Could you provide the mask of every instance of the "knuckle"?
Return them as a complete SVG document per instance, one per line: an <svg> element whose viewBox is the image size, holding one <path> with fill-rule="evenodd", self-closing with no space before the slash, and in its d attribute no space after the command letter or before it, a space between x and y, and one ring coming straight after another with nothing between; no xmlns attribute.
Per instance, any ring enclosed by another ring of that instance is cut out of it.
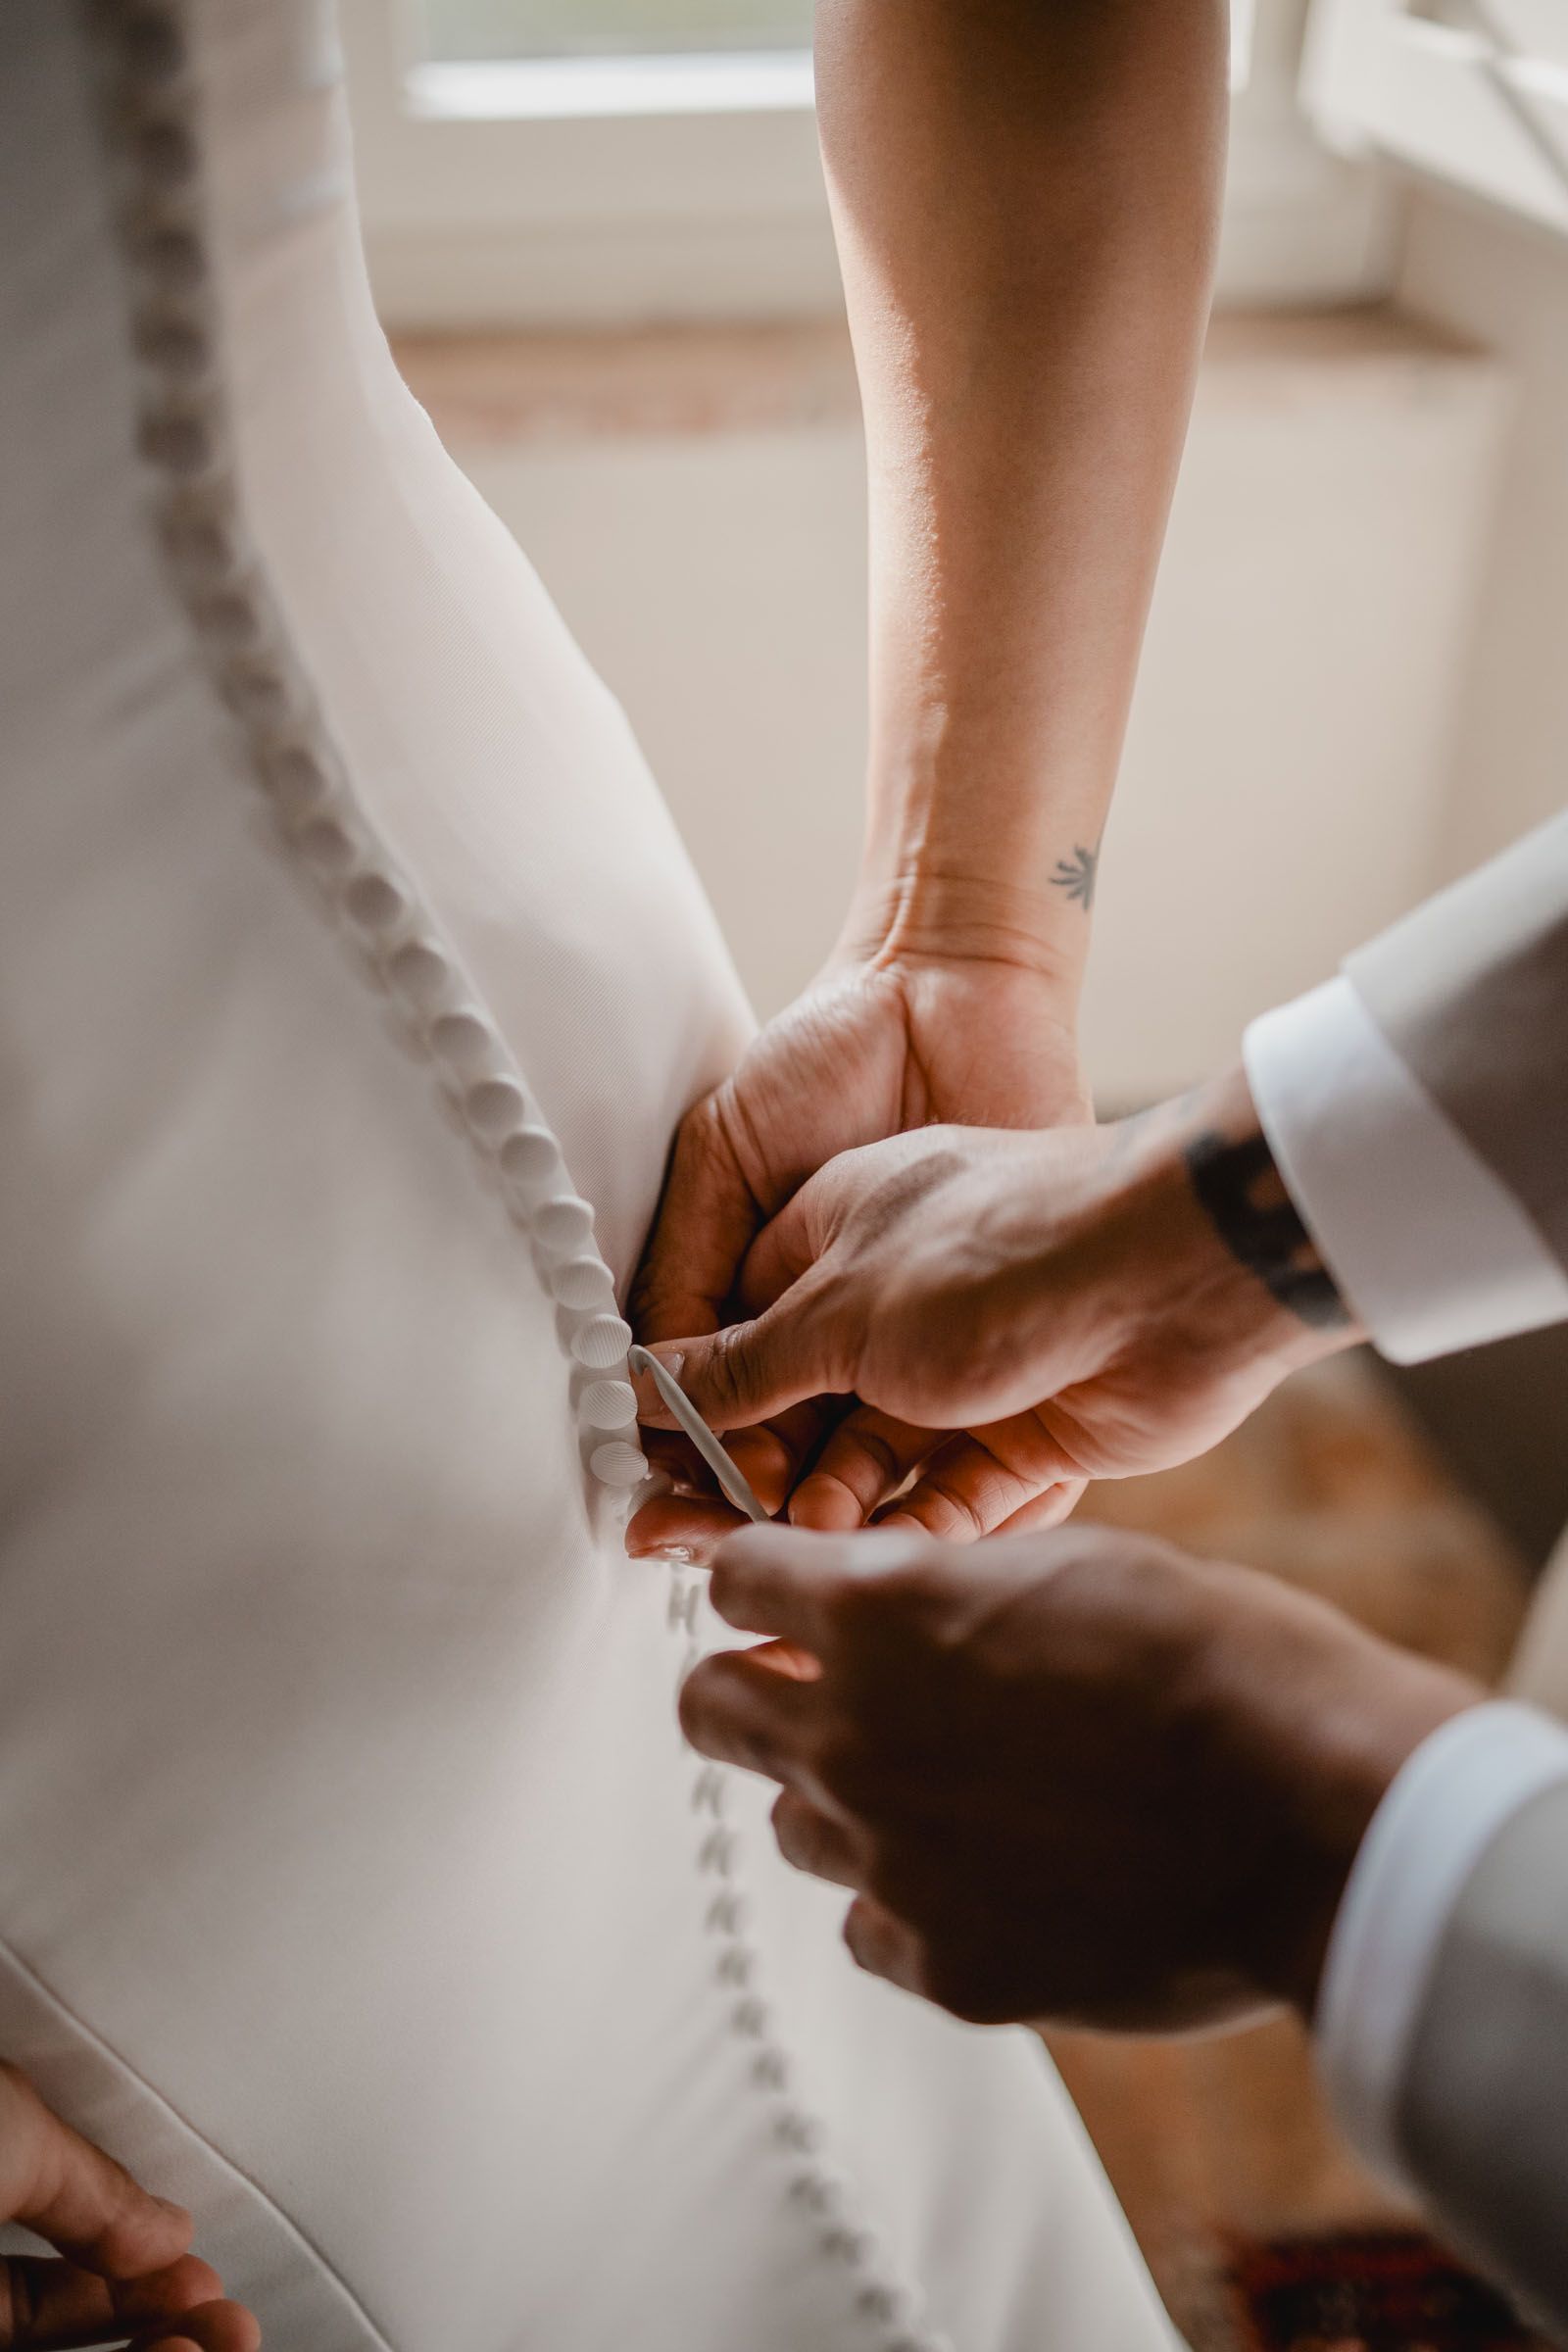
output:
<svg viewBox="0 0 1568 2352"><path fill-rule="evenodd" d="M853 1431L853 1444L855 1450L875 1473L880 1484L886 1488L895 1485L903 1478L904 1472L897 1450L889 1438L882 1431L861 1424ZM847 1442L844 1457L845 1466L849 1466L853 1458Z"/></svg>
<svg viewBox="0 0 1568 2352"><path fill-rule="evenodd" d="M922 1522L931 1534L952 1542L968 1544L986 1535L989 1531L986 1514L974 1494L954 1480L939 1473L922 1482L919 1498Z"/></svg>
<svg viewBox="0 0 1568 2352"><path fill-rule="evenodd" d="M730 1325L714 1333L704 1368L704 1384L712 1417L729 1419L745 1410L749 1393L748 1364L740 1335L742 1327Z"/></svg>

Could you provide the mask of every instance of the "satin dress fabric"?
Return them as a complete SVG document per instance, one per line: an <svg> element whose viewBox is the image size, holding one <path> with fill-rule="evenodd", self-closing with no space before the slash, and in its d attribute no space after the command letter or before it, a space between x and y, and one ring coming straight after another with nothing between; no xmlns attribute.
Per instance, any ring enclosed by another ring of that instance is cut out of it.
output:
<svg viewBox="0 0 1568 2352"><path fill-rule="evenodd" d="M613 1429L624 1330L615 1320L680 1112L742 1050L750 1020L714 922L628 728L511 539L451 464L392 367L363 272L332 19L310 0L7 0L0 25L0 2046L71 2119L197 2216L199 2244L286 2352L1153 2352L1170 2329L1076 2116L1028 2036L972 2033L853 1971L836 1938L842 1898L789 1874L771 1853L760 1788L700 1767L679 1741L672 1699L702 1596L621 1546L635 1434Z"/></svg>

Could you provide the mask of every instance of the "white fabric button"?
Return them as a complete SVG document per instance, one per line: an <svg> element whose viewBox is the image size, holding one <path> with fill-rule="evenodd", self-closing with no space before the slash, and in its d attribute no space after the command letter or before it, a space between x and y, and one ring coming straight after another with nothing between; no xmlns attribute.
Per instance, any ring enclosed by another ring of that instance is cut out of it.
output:
<svg viewBox="0 0 1568 2352"><path fill-rule="evenodd" d="M754 1997L749 1997L736 2005L731 2014L731 2020L735 2031L748 2038L756 2038L766 2034L770 2022L769 2013L764 2003Z"/></svg>
<svg viewBox="0 0 1568 2352"><path fill-rule="evenodd" d="M132 337L138 354L148 367L188 380L202 373L210 364L211 354L207 338L192 320L163 309L144 310L136 319Z"/></svg>
<svg viewBox="0 0 1568 2352"><path fill-rule="evenodd" d="M571 1352L578 1361L591 1368L609 1370L623 1361L633 1336L629 1326L618 1316L606 1314L592 1317L580 1327L571 1340Z"/></svg>
<svg viewBox="0 0 1568 2352"><path fill-rule="evenodd" d="M823 2135L821 2126L811 2117L799 2110L790 2110L778 2118L774 2126L774 2138L782 2144L798 2152L810 2154L820 2145Z"/></svg>
<svg viewBox="0 0 1568 2352"><path fill-rule="evenodd" d="M791 2183L789 2194L792 2200L818 2214L830 2213L841 2203L844 2193L842 2185L836 2179L820 2169L797 2177Z"/></svg>
<svg viewBox="0 0 1568 2352"><path fill-rule="evenodd" d="M205 257L200 240L193 231L154 220L131 233L131 249L134 257L155 282L172 290L188 291L199 285L205 277Z"/></svg>
<svg viewBox="0 0 1568 2352"><path fill-rule="evenodd" d="M226 662L220 677L220 690L227 705L243 719L257 726L278 726L290 716L289 686L275 664L256 657L241 656Z"/></svg>
<svg viewBox="0 0 1568 2352"><path fill-rule="evenodd" d="M728 1876L734 1861L737 1842L732 1833L721 1827L710 1831L699 1851L699 1868L721 1877Z"/></svg>
<svg viewBox="0 0 1568 2352"><path fill-rule="evenodd" d="M584 1390L578 1404L581 1416L590 1427L611 1431L624 1429L636 1419L636 1400L634 1392L627 1382L600 1380L592 1383Z"/></svg>
<svg viewBox="0 0 1568 2352"><path fill-rule="evenodd" d="M203 638L222 652L236 652L259 644L264 632L261 614L254 597L239 585L219 589L195 598L188 608Z"/></svg>
<svg viewBox="0 0 1568 2352"><path fill-rule="evenodd" d="M577 1251L593 1232L594 1215L591 1205L576 1196L568 1195L543 1202L535 1214L533 1226L537 1239L549 1250Z"/></svg>
<svg viewBox="0 0 1568 2352"><path fill-rule="evenodd" d="M144 416L138 434L138 446L149 463L171 473L187 476L200 472L213 462L214 446L210 429L204 418L193 413L174 411L156 411Z"/></svg>
<svg viewBox="0 0 1568 2352"><path fill-rule="evenodd" d="M124 18L118 29L123 55L128 70L144 81L164 84L175 78L184 68L185 50L180 30L168 12L148 7L136 10Z"/></svg>
<svg viewBox="0 0 1568 2352"><path fill-rule="evenodd" d="M195 141L182 123L171 121L159 121L143 124L134 135L133 145L135 161L140 171L152 184L164 187L180 186L194 177L198 159Z"/></svg>
<svg viewBox="0 0 1568 2352"><path fill-rule="evenodd" d="M401 948L390 957L387 968L389 978L403 999L417 1011L429 1013L456 993L457 975L449 959L435 947L425 941L416 941Z"/></svg>
<svg viewBox="0 0 1568 2352"><path fill-rule="evenodd" d="M526 1190L547 1185L559 1180L563 1162L559 1143L548 1130L538 1126L526 1126L512 1134L502 1146L499 1155L501 1168L508 1180Z"/></svg>
<svg viewBox="0 0 1568 2352"><path fill-rule="evenodd" d="M504 1077L485 1080L468 1090L465 1098L465 1110L475 1131L488 1141L495 1142L509 1135L526 1115L528 1104L522 1089L514 1080Z"/></svg>
<svg viewBox="0 0 1568 2352"><path fill-rule="evenodd" d="M874 2242L866 2232L846 2227L835 2227L824 2231L821 2241L822 2251L831 2257L844 2261L856 2268L864 2267L874 2252Z"/></svg>
<svg viewBox="0 0 1568 2352"><path fill-rule="evenodd" d="M439 1058L460 1077L478 1077L496 1057L497 1042L490 1027L473 1012L464 1011L444 1015L435 1022L431 1031L432 1046Z"/></svg>
<svg viewBox="0 0 1568 2352"><path fill-rule="evenodd" d="M666 1623L671 1631L685 1630L689 1636L695 1637L701 1596L701 1587L695 1582L687 1584L672 1581L666 1605Z"/></svg>
<svg viewBox="0 0 1568 2352"><path fill-rule="evenodd" d="M621 1442L612 1442L595 1449L590 1458L589 1466L595 1477L608 1486L619 1489L628 1489L639 1485L648 1473L648 1464L640 1449L634 1446Z"/></svg>
<svg viewBox="0 0 1568 2352"><path fill-rule="evenodd" d="M608 1268L596 1257L572 1257L553 1267L548 1275L548 1286L554 1298L565 1307L581 1310L597 1305L613 1306L612 1281Z"/></svg>
<svg viewBox="0 0 1568 2352"><path fill-rule="evenodd" d="M352 865L356 853L354 840L347 830L332 819L322 818L308 824L297 838L300 854L315 872L328 878L342 874Z"/></svg>
<svg viewBox="0 0 1568 2352"><path fill-rule="evenodd" d="M160 519L159 532L166 560L176 569L199 581L211 581L228 576L238 565L238 552L232 536L216 517L173 509Z"/></svg>
<svg viewBox="0 0 1568 2352"><path fill-rule="evenodd" d="M372 934L382 934L395 928L410 912L410 901L407 894L387 876L377 873L367 873L357 878L344 893L344 906L351 919L363 930Z"/></svg>
<svg viewBox="0 0 1568 2352"><path fill-rule="evenodd" d="M710 1931L733 1934L741 1932L747 1924L750 1914L745 1896L736 1889L725 1887L715 1895L707 1916L707 1925Z"/></svg>
<svg viewBox="0 0 1568 2352"><path fill-rule="evenodd" d="M782 2092L788 2085L790 2076L789 2063L786 2055L781 2049L771 2048L763 2051L755 2059L752 2069L753 2082L760 2088Z"/></svg>
<svg viewBox="0 0 1568 2352"><path fill-rule="evenodd" d="M329 777L311 752L290 747L269 755L263 764L263 783L283 817L290 822L304 818L326 802L330 789Z"/></svg>

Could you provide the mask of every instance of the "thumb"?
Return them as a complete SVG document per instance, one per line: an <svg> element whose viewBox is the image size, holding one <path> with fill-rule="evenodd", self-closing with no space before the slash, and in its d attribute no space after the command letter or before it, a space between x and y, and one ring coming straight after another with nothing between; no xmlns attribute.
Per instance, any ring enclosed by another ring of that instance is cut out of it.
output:
<svg viewBox="0 0 1568 2352"><path fill-rule="evenodd" d="M685 1331L710 1331L716 1324L764 1213L752 1193L730 1145L716 1095L703 1100L685 1116L678 1131L666 1183L631 1296L630 1318L641 1335L660 1339Z"/></svg>
<svg viewBox="0 0 1568 2352"><path fill-rule="evenodd" d="M802 1281L754 1320L735 1323L713 1333L651 1348L706 1422L716 1432L752 1427L820 1395L848 1392L854 1376L827 1315L819 1308L817 1285ZM675 1423L649 1377L637 1380L640 1415L651 1426L673 1427Z"/></svg>

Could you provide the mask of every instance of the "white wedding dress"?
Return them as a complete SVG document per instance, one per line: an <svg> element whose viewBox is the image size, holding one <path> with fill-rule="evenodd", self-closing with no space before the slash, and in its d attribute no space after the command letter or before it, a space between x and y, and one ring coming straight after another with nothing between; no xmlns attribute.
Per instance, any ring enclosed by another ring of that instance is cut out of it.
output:
<svg viewBox="0 0 1568 2352"><path fill-rule="evenodd" d="M1170 2330L1076 2120L1032 2041L965 2031L853 1971L836 1939L841 1899L776 1863L757 1788L699 1767L678 1741L671 1698L702 1600L695 1582L623 1557L627 1491L640 1474L615 1298L637 1256L678 1113L736 1054L748 1018L712 920L617 707L585 666L522 557L447 460L390 363L364 281L329 17L310 0L4 0L0 8L0 2045L67 2114L198 2215L199 2244L262 2318L270 2352L1153 2352Z"/></svg>

